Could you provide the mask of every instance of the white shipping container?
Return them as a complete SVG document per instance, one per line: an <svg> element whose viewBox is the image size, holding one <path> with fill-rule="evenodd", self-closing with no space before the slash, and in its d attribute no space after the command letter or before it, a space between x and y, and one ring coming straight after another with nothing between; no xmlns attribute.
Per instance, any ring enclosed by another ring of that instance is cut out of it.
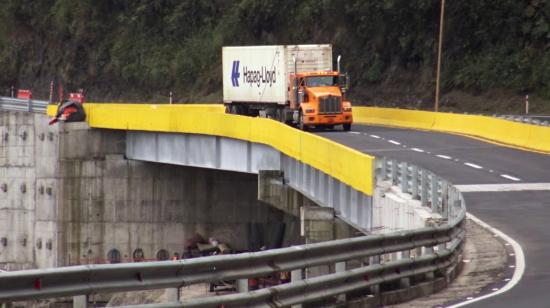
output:
<svg viewBox="0 0 550 308"><path fill-rule="evenodd" d="M294 70L293 56L297 60L296 64L298 72L307 71L332 71L332 48L330 44L325 45L295 45L223 47L222 56L223 78L223 99L225 103L236 102L261 103L272 103L285 104L288 99L289 76Z"/></svg>

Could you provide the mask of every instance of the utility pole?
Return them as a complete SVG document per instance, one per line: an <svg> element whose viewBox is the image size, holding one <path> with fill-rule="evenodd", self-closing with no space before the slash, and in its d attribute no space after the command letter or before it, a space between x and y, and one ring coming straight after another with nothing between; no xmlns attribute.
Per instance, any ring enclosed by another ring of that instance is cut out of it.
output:
<svg viewBox="0 0 550 308"><path fill-rule="evenodd" d="M436 86L435 103L434 112L438 112L439 108L440 88L440 78L441 64L442 50L443 32L444 16L445 0L441 0L440 21L439 35L438 50L437 71L436 76Z"/></svg>

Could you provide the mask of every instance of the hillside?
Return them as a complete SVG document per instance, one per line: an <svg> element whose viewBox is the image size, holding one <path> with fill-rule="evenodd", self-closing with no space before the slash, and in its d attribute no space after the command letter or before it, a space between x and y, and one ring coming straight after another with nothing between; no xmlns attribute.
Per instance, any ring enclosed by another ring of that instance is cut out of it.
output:
<svg viewBox="0 0 550 308"><path fill-rule="evenodd" d="M351 98L358 104L428 108L432 107L440 1L434 0L307 0L303 1L275 0L155 0L78 0L3 0L0 5L0 89L5 96L11 87L32 88L36 96L46 97L50 80L62 81L69 89L84 88L93 101L111 100L134 101L165 100L170 90L178 101L221 101L221 47L225 45L332 43L336 54L343 54L343 67L352 77ZM522 110L523 95L530 94L533 111L550 113L550 0L482 0L478 1L447 1L445 25L444 58L442 70L443 94L443 110L509 113Z"/></svg>

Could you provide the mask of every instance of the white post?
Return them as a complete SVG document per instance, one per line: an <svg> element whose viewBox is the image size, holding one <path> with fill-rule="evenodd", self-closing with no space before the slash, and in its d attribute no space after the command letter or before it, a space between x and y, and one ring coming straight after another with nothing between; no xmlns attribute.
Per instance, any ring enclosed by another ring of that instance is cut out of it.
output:
<svg viewBox="0 0 550 308"><path fill-rule="evenodd" d="M76 308L87 308L88 306L88 302L89 298L88 295L76 295L78 296L73 296L73 307Z"/></svg>
<svg viewBox="0 0 550 308"><path fill-rule="evenodd" d="M240 293L248 292L249 291L248 280L247 278L243 279L238 279L237 282L237 291Z"/></svg>
<svg viewBox="0 0 550 308"><path fill-rule="evenodd" d="M343 262L339 262L335 263L335 271L336 273L345 272L346 270L346 263L345 261ZM345 303L346 301L346 294L341 294L337 296L337 302L341 303Z"/></svg>
<svg viewBox="0 0 550 308"><path fill-rule="evenodd" d="M173 102L173 93L174 92L170 91L169 96L169 103L172 104Z"/></svg>
<svg viewBox="0 0 550 308"><path fill-rule="evenodd" d="M529 108L528 93L525 97L525 114L529 114Z"/></svg>
<svg viewBox="0 0 550 308"><path fill-rule="evenodd" d="M167 288L165 292L167 299L167 301L172 303L181 301L180 300L180 288Z"/></svg>
<svg viewBox="0 0 550 308"><path fill-rule="evenodd" d="M303 280L303 273L302 269L296 269L291 271L291 282L295 282ZM302 308L302 305L300 304L296 304L298 305L292 305L291 308Z"/></svg>
<svg viewBox="0 0 550 308"><path fill-rule="evenodd" d="M52 103L53 101L53 96L54 86L54 82L53 79L50 83L49 96L49 103Z"/></svg>

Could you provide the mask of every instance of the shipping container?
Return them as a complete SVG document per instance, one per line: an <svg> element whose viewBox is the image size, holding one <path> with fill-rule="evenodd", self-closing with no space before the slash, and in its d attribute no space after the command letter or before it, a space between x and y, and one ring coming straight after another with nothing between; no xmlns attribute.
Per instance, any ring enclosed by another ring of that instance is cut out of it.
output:
<svg viewBox="0 0 550 308"><path fill-rule="evenodd" d="M224 103L240 102L255 103L268 103L285 104L288 100L289 75L294 72L294 57L296 61L297 72L310 71L332 71L332 47L329 43L323 45L295 45L223 47L222 57L223 75L223 97Z"/></svg>

